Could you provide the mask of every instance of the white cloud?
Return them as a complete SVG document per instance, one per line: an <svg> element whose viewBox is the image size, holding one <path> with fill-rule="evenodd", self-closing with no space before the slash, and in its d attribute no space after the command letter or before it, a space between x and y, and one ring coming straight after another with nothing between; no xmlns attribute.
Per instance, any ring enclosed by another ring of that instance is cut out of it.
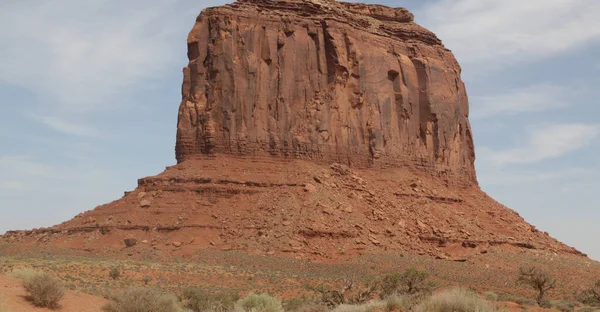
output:
<svg viewBox="0 0 600 312"><path fill-rule="evenodd" d="M465 65L475 63L482 66L477 69L500 68L508 64L551 56L582 47L600 40L600 0L502 0L443 0L426 5L417 17L422 16L418 21L435 32L456 55L460 62Z"/></svg>
<svg viewBox="0 0 600 312"><path fill-rule="evenodd" d="M60 118L49 116L45 116L31 115L30 117L55 130L61 132L65 134L84 137L93 138L102 138L103 136L98 129L92 126L75 123Z"/></svg>
<svg viewBox="0 0 600 312"><path fill-rule="evenodd" d="M499 151L484 147L479 150L479 154L484 161L489 161L497 165L522 164L533 163L549 159L557 158L590 145L593 140L597 138L600 128L598 125L579 124L559 124L553 125L540 126L530 131L528 139L523 146Z"/></svg>
<svg viewBox="0 0 600 312"><path fill-rule="evenodd" d="M191 29L195 17L207 3L196 3L197 10L188 10L192 5L182 6L182 1L172 1L153 0L137 2L110 0L100 0L87 3L76 0L34 1L3 1L0 5L0 41L6 43L0 51L0 81L29 89L37 96L65 110L79 112L116 107L124 103L117 101L120 94L129 90L133 84L159 78L165 70L183 67L186 54L174 55L182 50L174 48L175 44L185 47L186 34ZM184 19L190 23L168 23L176 18Z"/></svg>
<svg viewBox="0 0 600 312"><path fill-rule="evenodd" d="M483 118L498 115L510 115L523 112L534 112L545 111L565 107L569 105L566 98L573 93L572 89L550 84L539 84L520 89L506 91L505 93L485 96L471 96L472 118Z"/></svg>

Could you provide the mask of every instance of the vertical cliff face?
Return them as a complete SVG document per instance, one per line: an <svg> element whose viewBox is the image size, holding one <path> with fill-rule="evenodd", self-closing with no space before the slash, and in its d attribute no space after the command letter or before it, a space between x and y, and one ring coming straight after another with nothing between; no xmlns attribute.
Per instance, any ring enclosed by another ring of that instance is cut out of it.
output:
<svg viewBox="0 0 600 312"><path fill-rule="evenodd" d="M345 163L359 167L413 166L453 180L476 183L472 134L468 118L468 100L457 61L434 34L415 24L411 13L404 9L395 9L377 5L352 4L327 0L245 0L221 7L206 9L201 13L188 37L189 65L184 68L183 98L179 111L176 152L178 162L200 155L224 153L244 156L261 155Z"/></svg>
<svg viewBox="0 0 600 312"><path fill-rule="evenodd" d="M527 223L521 216L491 199L476 186L473 139L468 119L468 101L456 59L432 33L415 24L409 11L373 5L351 4L326 0L246 0L202 12L188 38L189 65L184 68L183 98L179 111L176 151L178 164L153 177L138 179L138 187L118 200L95 208L52 228L12 232L0 237L0 243L75 248L101 254L112 249L118 252L146 251L185 256L196 255L199 249L237 250L310 259L349 257L360 254L405 253L428 255L440 259L472 259L473 269L489 260L478 260L485 254L532 250L563 254L583 255ZM133 249L124 249L127 237L144 242Z"/></svg>

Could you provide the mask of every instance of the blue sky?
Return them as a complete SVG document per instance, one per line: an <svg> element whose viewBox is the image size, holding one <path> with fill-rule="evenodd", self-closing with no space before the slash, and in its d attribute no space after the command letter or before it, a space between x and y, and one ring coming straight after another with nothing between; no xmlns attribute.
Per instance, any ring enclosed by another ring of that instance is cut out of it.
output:
<svg viewBox="0 0 600 312"><path fill-rule="evenodd" d="M0 231L50 226L96 206L120 198L124 191L134 189L138 178L156 174L175 162L174 149L177 110L180 98L181 69L186 63L186 37L202 7L224 4L228 1L153 0L139 1L100 0L83 2L78 0L2 0L0 4L0 150ZM535 226L600 260L599 196L600 184L600 105L597 94L600 76L600 0L457 0L397 1L383 0L365 2L407 7L414 13L418 23L434 31L455 54L461 64L471 103L471 120L475 137L478 178L483 190L519 213Z"/></svg>

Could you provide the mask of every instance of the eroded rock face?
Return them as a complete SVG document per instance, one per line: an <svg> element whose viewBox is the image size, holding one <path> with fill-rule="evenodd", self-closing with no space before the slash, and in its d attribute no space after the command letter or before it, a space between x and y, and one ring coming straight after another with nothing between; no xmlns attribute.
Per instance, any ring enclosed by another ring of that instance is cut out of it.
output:
<svg viewBox="0 0 600 312"><path fill-rule="evenodd" d="M311 159L316 161L345 163L357 167L371 166L386 167L412 166L455 181L476 183L473 142L468 116L468 100L464 85L460 78L461 69L453 55L434 34L414 23L412 14L405 9L395 9L377 5L354 4L324 0L242 0L229 5L203 10L188 37L189 65L184 68L183 98L179 111L176 152L178 162L198 156L218 153Z"/></svg>

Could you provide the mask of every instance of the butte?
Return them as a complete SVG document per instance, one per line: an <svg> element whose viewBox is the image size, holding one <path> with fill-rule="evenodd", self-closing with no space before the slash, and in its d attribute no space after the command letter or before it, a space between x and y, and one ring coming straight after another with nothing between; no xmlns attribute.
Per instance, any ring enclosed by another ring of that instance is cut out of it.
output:
<svg viewBox="0 0 600 312"><path fill-rule="evenodd" d="M9 232L0 239L5 243L77 249L94 253L123 252L127 245L185 257L206 248L311 259L334 259L362 254L409 253L455 260L484 252L489 248L534 249L563 254L584 255L531 226L516 213L488 197L478 186L474 165L475 153L470 124L468 99L457 60L433 33L414 23L412 14L405 9L322 0L241 0L229 5L205 9L198 17L187 39L189 64L183 68L182 100L179 106L175 152L177 163L158 175L139 179L137 188L120 199L81 214L71 220L50 228Z"/></svg>

